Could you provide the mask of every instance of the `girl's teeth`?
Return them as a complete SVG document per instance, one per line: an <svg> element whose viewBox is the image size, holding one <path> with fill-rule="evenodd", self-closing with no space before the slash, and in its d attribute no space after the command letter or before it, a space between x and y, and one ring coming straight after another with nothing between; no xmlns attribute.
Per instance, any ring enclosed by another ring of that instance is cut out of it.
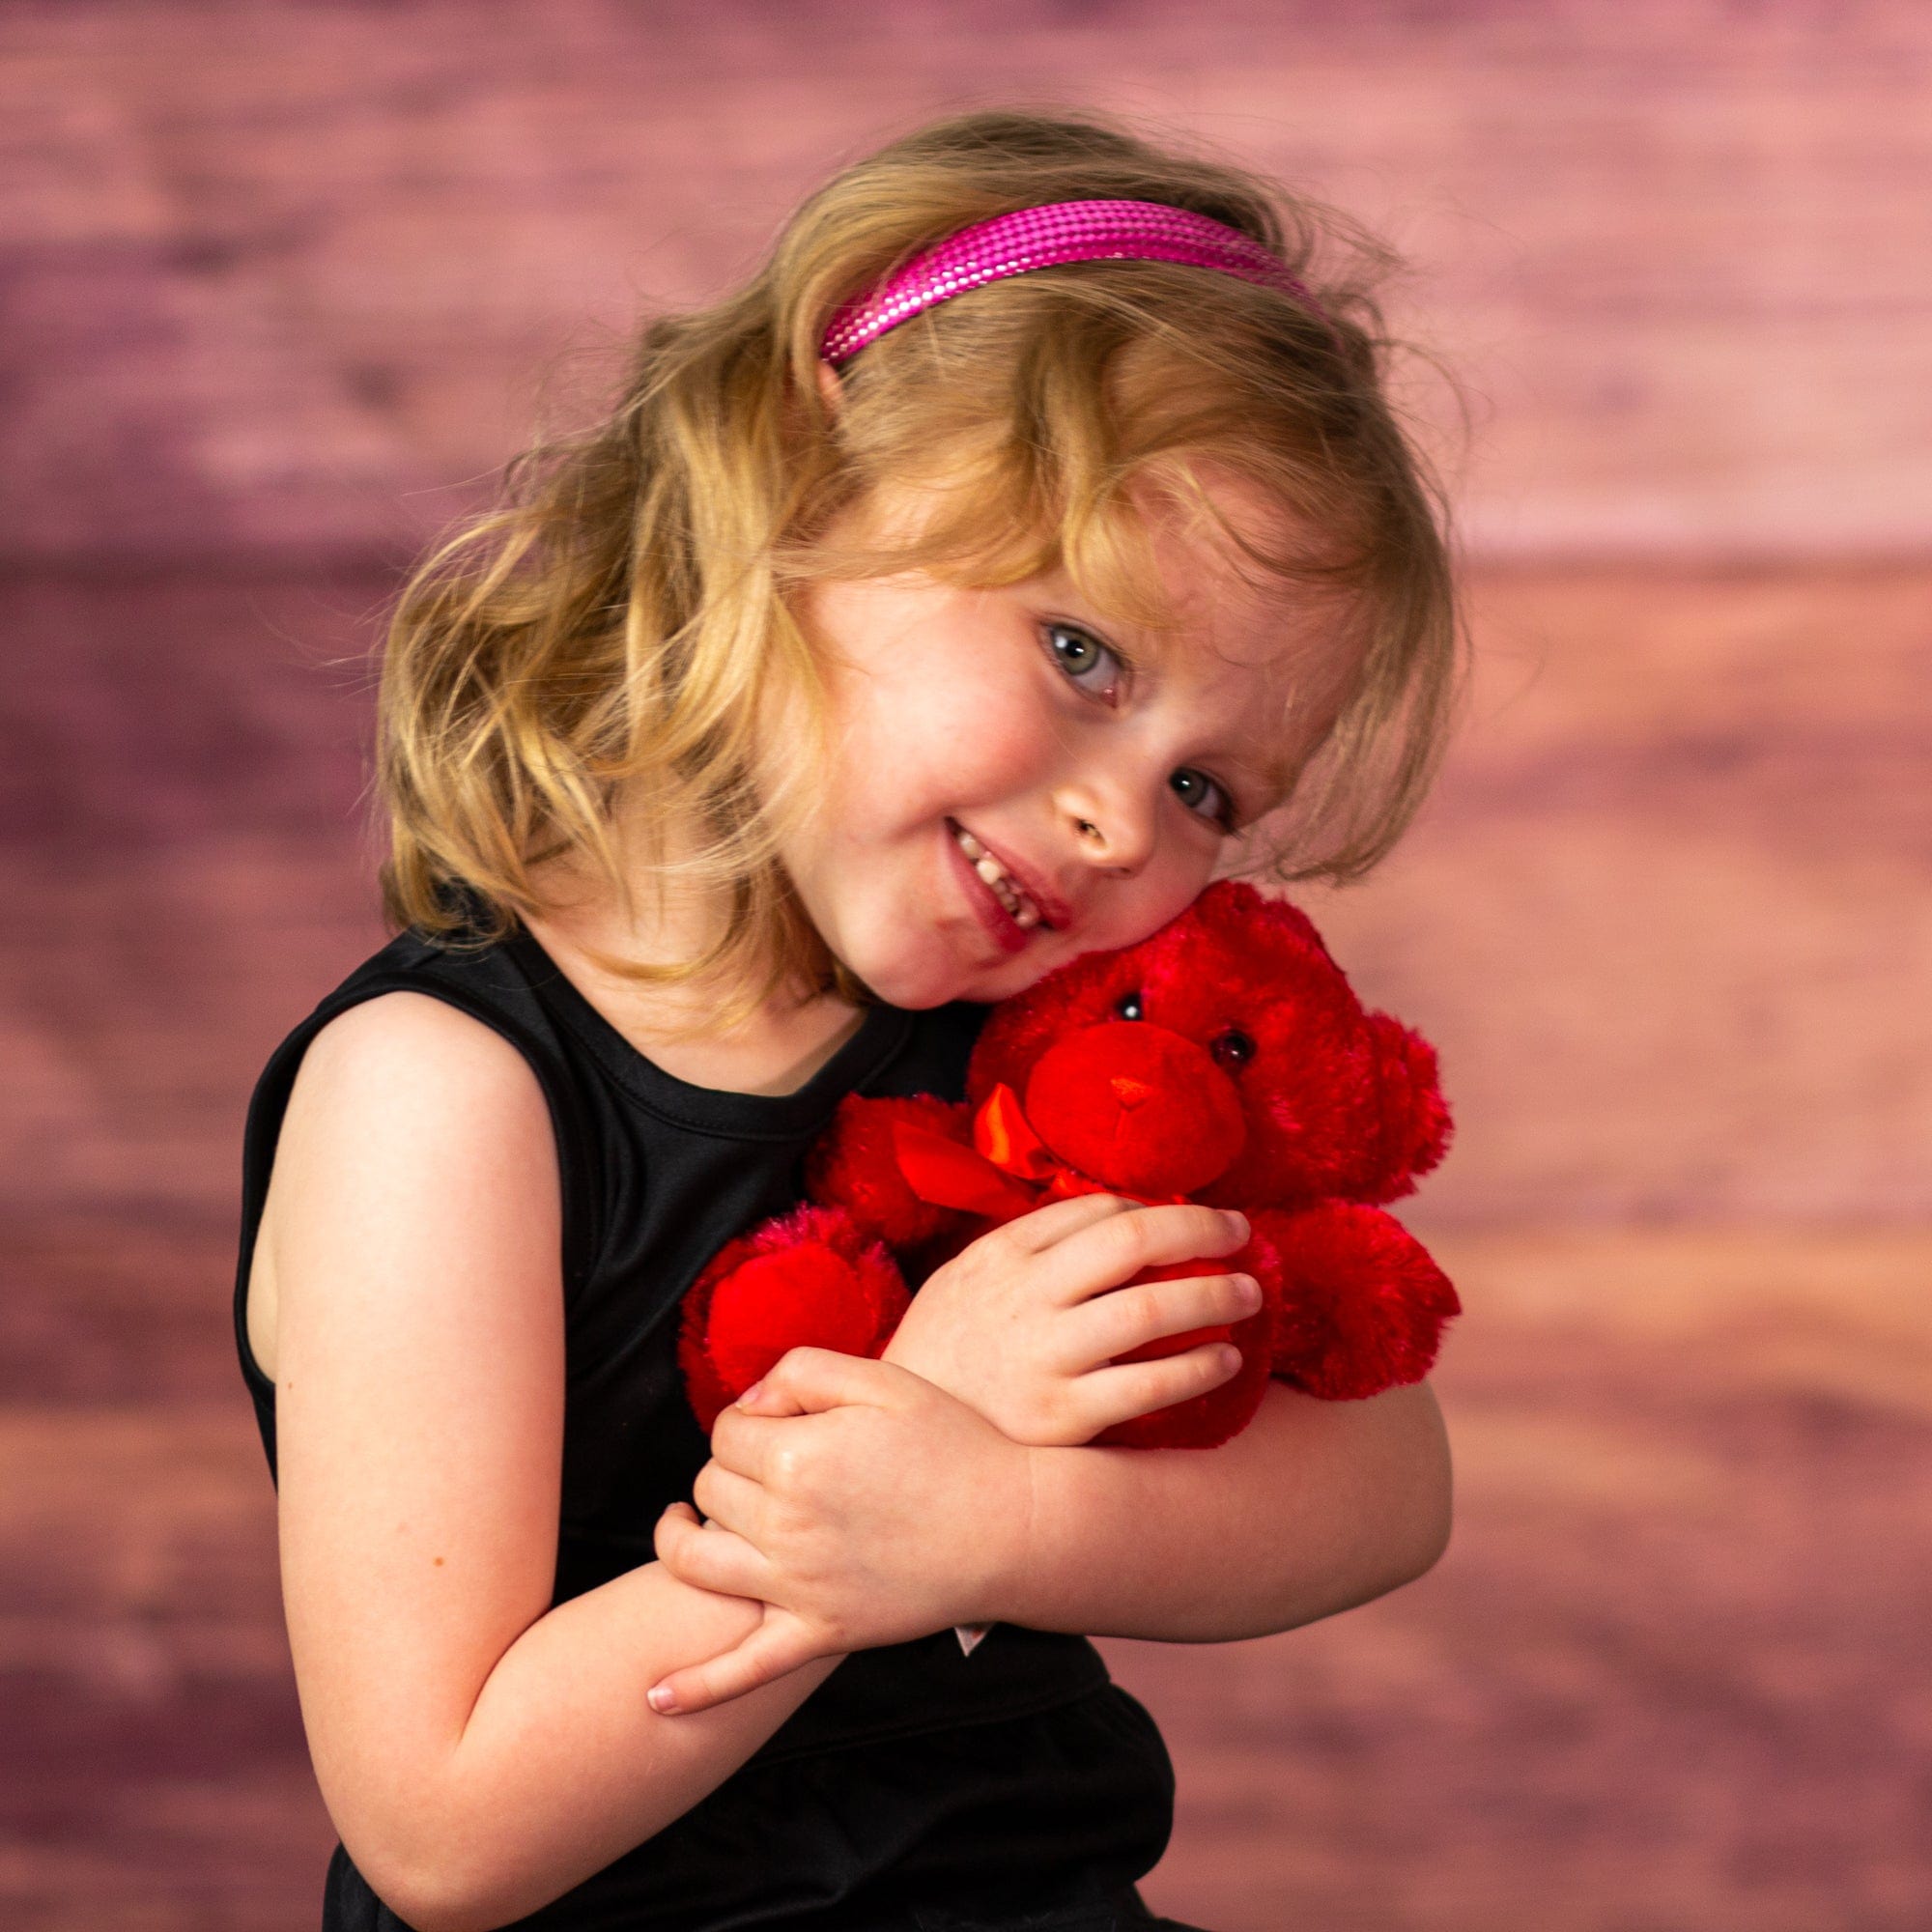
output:
<svg viewBox="0 0 1932 1932"><path fill-rule="evenodd" d="M1007 876L1002 867L970 833L961 828L955 832L955 839L977 873L999 899L1010 917L1024 929L1039 924L1041 916L1038 910Z"/></svg>
<svg viewBox="0 0 1932 1932"><path fill-rule="evenodd" d="M1037 910L1018 888L1004 877L993 886L993 890L1010 916L1024 928L1038 923L1040 916Z"/></svg>

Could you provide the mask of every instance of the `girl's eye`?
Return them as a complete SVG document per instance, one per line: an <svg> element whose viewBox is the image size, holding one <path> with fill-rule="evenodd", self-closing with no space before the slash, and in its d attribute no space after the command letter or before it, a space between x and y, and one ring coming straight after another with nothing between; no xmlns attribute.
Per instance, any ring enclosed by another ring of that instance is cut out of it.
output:
<svg viewBox="0 0 1932 1932"><path fill-rule="evenodd" d="M1070 683L1110 704L1116 703L1122 683L1130 668L1119 652L1075 626L1050 621L1044 627L1054 660ZM1232 835L1238 819L1237 806L1222 784L1204 774L1185 767L1172 775L1170 784L1189 810Z"/></svg>
<svg viewBox="0 0 1932 1932"><path fill-rule="evenodd" d="M1084 632L1063 623L1048 623L1046 630L1053 658L1071 683L1099 697L1111 702L1126 667L1120 654Z"/></svg>
<svg viewBox="0 0 1932 1932"><path fill-rule="evenodd" d="M1190 810L1232 832L1236 818L1236 809L1226 789L1216 781L1198 771L1183 767L1171 775L1170 783L1175 792Z"/></svg>

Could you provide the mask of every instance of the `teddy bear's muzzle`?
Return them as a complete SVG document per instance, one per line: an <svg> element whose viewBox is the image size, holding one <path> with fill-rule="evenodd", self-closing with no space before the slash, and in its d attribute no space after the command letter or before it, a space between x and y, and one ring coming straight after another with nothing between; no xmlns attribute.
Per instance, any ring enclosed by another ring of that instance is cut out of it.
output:
<svg viewBox="0 0 1932 1932"><path fill-rule="evenodd" d="M1165 1028L1139 1021L1109 1021L1066 1036L1040 1057L1028 1079L1024 1105L1030 1122L1055 1155L1101 1184L1138 1195L1163 1196L1192 1193L1213 1180L1233 1164L1246 1142L1246 1126L1239 1093L1233 1080L1199 1044Z"/></svg>

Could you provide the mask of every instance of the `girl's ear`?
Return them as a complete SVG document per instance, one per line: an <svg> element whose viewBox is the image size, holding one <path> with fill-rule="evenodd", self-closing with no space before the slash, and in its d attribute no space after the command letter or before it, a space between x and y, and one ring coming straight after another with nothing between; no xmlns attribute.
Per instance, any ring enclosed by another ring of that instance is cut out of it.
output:
<svg viewBox="0 0 1932 1932"><path fill-rule="evenodd" d="M842 400L842 390L838 373L830 362L821 358L817 365L817 376L820 394L830 414L837 418Z"/></svg>

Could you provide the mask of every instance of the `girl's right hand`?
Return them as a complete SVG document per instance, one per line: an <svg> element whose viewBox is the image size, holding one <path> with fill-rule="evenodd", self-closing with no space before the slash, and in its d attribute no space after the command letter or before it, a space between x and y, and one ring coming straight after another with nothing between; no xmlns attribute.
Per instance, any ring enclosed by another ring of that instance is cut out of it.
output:
<svg viewBox="0 0 1932 1932"><path fill-rule="evenodd" d="M1226 1381L1240 1366L1239 1352L1229 1343L1206 1343L1182 1352L1127 1364L1113 1360L1151 1340L1242 1320L1261 1306L1261 1291L1250 1276L1216 1272L1121 1286L1144 1269L1233 1254L1246 1244L1250 1232L1244 1217L1196 1203L1149 1207L1110 1195L1087 1195L1051 1204L987 1233L925 1280L881 1357L919 1375L977 1409L1013 1442L1041 1447L1081 1445L1112 1425L1197 1396Z"/></svg>

